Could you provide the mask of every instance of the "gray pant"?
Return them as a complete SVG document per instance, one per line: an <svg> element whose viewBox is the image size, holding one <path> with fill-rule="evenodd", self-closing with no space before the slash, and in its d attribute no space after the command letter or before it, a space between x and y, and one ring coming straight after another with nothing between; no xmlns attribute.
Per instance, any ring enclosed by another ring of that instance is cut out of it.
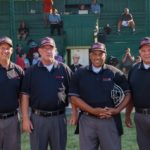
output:
<svg viewBox="0 0 150 150"><path fill-rule="evenodd" d="M100 150L121 150L121 140L119 135L113 118L107 119L100 119L83 114L80 119L79 122L79 128L80 146L80 150L98 150L100 146Z"/></svg>
<svg viewBox="0 0 150 150"><path fill-rule="evenodd" d="M0 119L0 150L20 150L21 148L20 139L21 141L20 136L20 128L17 114L16 116L8 118L9 119Z"/></svg>
<svg viewBox="0 0 150 150"><path fill-rule="evenodd" d="M134 119L136 127L137 135L137 140L139 148L139 150L150 150L150 115L146 115L138 113L135 113Z"/></svg>
<svg viewBox="0 0 150 150"><path fill-rule="evenodd" d="M67 135L67 131L66 124L67 126L66 118L65 114L60 115L56 116L48 117L44 117L33 114L31 116L31 120L33 124L34 129L30 135L31 150L46 150L48 149L48 145L50 145L51 150L65 150L66 148Z"/></svg>

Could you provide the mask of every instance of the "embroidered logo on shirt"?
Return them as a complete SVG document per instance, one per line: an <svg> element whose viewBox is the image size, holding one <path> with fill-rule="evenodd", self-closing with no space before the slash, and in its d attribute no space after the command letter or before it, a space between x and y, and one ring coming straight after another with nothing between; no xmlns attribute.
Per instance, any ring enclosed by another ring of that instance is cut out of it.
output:
<svg viewBox="0 0 150 150"><path fill-rule="evenodd" d="M59 77L59 75L54 77L57 79L63 79L65 77L60 75Z"/></svg>
<svg viewBox="0 0 150 150"><path fill-rule="evenodd" d="M7 71L7 77L10 79L15 79L13 78L19 79L20 79L20 78L17 72L13 69L14 70L11 70Z"/></svg>

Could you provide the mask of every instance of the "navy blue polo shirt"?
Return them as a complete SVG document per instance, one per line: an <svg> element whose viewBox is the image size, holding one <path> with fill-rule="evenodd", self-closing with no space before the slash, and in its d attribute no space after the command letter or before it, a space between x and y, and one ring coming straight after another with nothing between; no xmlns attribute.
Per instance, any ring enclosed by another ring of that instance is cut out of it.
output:
<svg viewBox="0 0 150 150"><path fill-rule="evenodd" d="M131 90L131 92L133 96L133 98L134 106L138 108L150 108L150 69L145 69L143 63L144 62L142 62L137 64L130 70L129 75L129 77L128 78Z"/></svg>
<svg viewBox="0 0 150 150"><path fill-rule="evenodd" d="M62 63L55 61L53 67L51 71L49 72L45 66L43 66L42 62L40 62L37 64L26 70L25 77L24 76L22 87L22 93L25 94L29 95L30 99L30 104L31 108L43 110L48 111L56 111L56 110L64 108L67 104L68 103L67 96L69 87L69 83L71 75L71 71L70 68L66 65Z"/></svg>
<svg viewBox="0 0 150 150"><path fill-rule="evenodd" d="M16 110L18 107L19 102L18 101L21 85L21 83L24 73L22 69L17 65L11 62L8 69L4 68L0 65L0 113L8 113Z"/></svg>
<svg viewBox="0 0 150 150"><path fill-rule="evenodd" d="M115 83L121 87L123 88L124 93L129 92L129 88L128 83L124 75L121 71L116 68L112 66L108 65L105 64L102 68L102 70L98 73L93 72L91 66L87 66L80 69L73 75L70 86L69 93L70 96L77 96L79 97L89 105L93 107L112 107L114 106L113 101L111 98L111 91L113 88Z"/></svg>

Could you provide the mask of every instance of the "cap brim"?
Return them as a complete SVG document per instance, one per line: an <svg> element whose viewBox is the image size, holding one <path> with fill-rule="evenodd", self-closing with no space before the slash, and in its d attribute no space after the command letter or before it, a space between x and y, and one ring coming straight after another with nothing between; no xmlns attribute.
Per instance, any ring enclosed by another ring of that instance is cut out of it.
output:
<svg viewBox="0 0 150 150"><path fill-rule="evenodd" d="M106 50L102 49L91 49L91 53L93 51L101 51L106 53Z"/></svg>
<svg viewBox="0 0 150 150"><path fill-rule="evenodd" d="M1 44L5 44L5 43L9 45L11 47L13 47L13 45L8 42L4 41L3 41L1 42L0 43Z"/></svg>
<svg viewBox="0 0 150 150"><path fill-rule="evenodd" d="M139 50L140 49L144 46L146 45L150 45L150 43L148 44L144 44L139 46Z"/></svg>
<svg viewBox="0 0 150 150"><path fill-rule="evenodd" d="M44 44L39 45L39 47L48 46L46 45L54 47L56 47L52 44L48 43L44 43Z"/></svg>

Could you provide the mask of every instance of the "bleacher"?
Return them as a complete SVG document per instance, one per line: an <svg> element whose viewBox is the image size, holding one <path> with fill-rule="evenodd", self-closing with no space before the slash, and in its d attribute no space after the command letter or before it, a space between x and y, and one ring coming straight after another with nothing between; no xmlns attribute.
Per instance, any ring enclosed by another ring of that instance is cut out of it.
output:
<svg viewBox="0 0 150 150"><path fill-rule="evenodd" d="M57 46L59 51L60 49L61 54L65 54L66 48L69 47L86 47L90 46L94 39L93 35L96 24L98 23L100 31L102 31L104 26L109 23L112 29L112 33L108 37L106 43L108 54L121 58L124 50L128 47L130 47L135 56L138 52L138 45L141 38L145 36L149 36L150 32L149 25L150 27L150 4L149 0L115 0L98 0L99 3L103 4L100 17L92 14L82 15L76 14L80 4L85 4L87 8L90 6L91 0L55 0L54 3L55 6L61 14L64 21L64 31L62 36L52 36L56 41ZM15 35L13 40L17 43L19 42L25 46L28 39L32 39L36 40L44 36L50 36L50 28L44 28L43 20L42 7L42 0L38 0L34 1L30 0L23 1L19 0L14 0L14 8L15 6L14 14L11 14L10 9L11 7L8 0L0 0L0 35L6 35L11 36L10 20L10 16L14 15L15 34L17 35L17 31L20 21L23 20L28 24L30 30L30 34L27 40L22 42L17 40ZM125 7L128 7L134 18L136 25L136 30L135 34L132 34L131 29L127 28L123 28L120 34L117 34L117 22L122 12ZM63 13L68 11L68 14Z"/></svg>

